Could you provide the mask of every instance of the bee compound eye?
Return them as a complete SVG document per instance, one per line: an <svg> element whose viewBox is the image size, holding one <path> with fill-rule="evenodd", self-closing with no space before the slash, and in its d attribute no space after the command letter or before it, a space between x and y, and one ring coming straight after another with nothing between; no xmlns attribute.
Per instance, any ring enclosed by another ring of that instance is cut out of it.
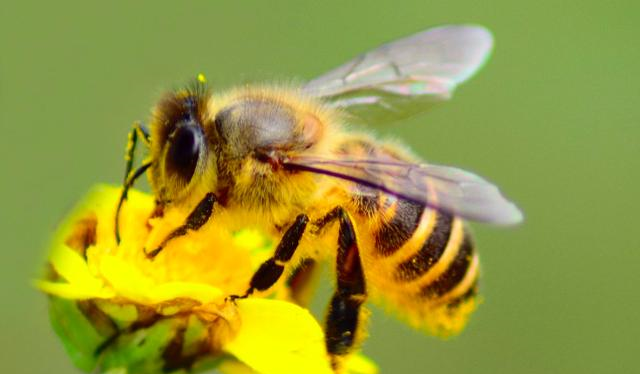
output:
<svg viewBox="0 0 640 374"><path fill-rule="evenodd" d="M166 171L172 175L177 175L187 183L191 180L196 169L203 145L203 135L199 127L193 126L183 126L178 128L170 139L170 143L166 158Z"/></svg>

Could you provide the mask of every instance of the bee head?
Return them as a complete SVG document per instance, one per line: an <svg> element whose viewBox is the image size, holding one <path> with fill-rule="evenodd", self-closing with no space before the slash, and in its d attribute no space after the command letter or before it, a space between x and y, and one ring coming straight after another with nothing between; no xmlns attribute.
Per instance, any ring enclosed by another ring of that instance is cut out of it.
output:
<svg viewBox="0 0 640 374"><path fill-rule="evenodd" d="M198 83L195 89L182 90L167 95L155 108L151 125L151 154L152 162L150 180L156 198L160 204L182 201L190 197L199 197L208 192L214 192L221 202L229 198L231 203L237 202L243 205L269 206L280 203L287 204L298 197L301 201L314 186L311 175L286 169L283 164L288 158L312 149L322 137L324 127L312 107L286 100L270 91L262 91L258 94L239 95L229 101L224 101L218 110L210 102L210 96ZM215 110L214 116L209 110Z"/></svg>
<svg viewBox="0 0 640 374"><path fill-rule="evenodd" d="M201 89L188 89L169 94L163 98L154 110L153 119L151 125L151 156L153 161L150 178L157 199L161 202L168 202L177 200L189 193L193 186L197 185L211 160L208 156L210 152L205 130L207 118L206 113L208 95Z"/></svg>

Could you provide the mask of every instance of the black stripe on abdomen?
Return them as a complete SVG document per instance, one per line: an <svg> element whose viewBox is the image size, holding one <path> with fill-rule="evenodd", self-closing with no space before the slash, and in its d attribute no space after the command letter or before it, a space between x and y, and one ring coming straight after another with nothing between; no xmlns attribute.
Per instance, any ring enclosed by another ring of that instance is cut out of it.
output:
<svg viewBox="0 0 640 374"><path fill-rule="evenodd" d="M447 270L431 283L425 286L421 291L422 296L432 298L442 296L456 287L463 279L471 263L473 252L473 243L469 234L465 232L463 240L454 259L451 263Z"/></svg>
<svg viewBox="0 0 640 374"><path fill-rule="evenodd" d="M382 223L378 231L374 233L375 241L375 246L378 253L384 256L389 256L399 249L404 243L412 237L420 222L425 208L424 205L400 199L396 201L397 205L394 216L386 222ZM378 207L379 210L383 210L383 207Z"/></svg>
<svg viewBox="0 0 640 374"><path fill-rule="evenodd" d="M436 264L446 249L451 233L453 222L452 216L434 211L432 214L437 214L435 225L432 230L421 249L407 260L399 265L396 271L395 278L400 281L410 281L418 278L424 274Z"/></svg>
<svg viewBox="0 0 640 374"><path fill-rule="evenodd" d="M465 302L471 299L477 297L479 289L478 280L476 279L465 293L447 302L447 307L450 309L455 309Z"/></svg>

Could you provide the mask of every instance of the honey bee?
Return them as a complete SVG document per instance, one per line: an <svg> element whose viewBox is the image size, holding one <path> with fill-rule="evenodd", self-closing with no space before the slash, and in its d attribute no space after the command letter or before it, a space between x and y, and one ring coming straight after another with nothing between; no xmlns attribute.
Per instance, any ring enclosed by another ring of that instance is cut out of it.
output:
<svg viewBox="0 0 640 374"><path fill-rule="evenodd" d="M376 294L410 317L412 323L444 335L461 327L447 322L464 312L459 306L477 294L478 256L464 219L500 225L517 224L523 215L492 183L472 173L451 167L426 164L399 145L347 128L349 122L390 122L417 114L435 102L449 99L457 85L467 80L483 65L492 48L492 35L480 26L450 25L430 29L380 46L299 87L265 86L240 87L225 93L212 93L201 83L166 95L154 108L149 129L137 123L132 130L127 155L126 175L118 212L135 180L147 172L156 201L156 217L172 206L188 206L192 213L155 248L145 248L150 259L159 255L168 242L210 223L234 230L253 226L279 243L272 256L257 269L244 295L230 295L231 300L267 290L287 274L296 281L307 268L300 265L327 258L335 264L336 289L329 303L325 325L326 347L335 368L361 339L362 306L369 296ZM132 171L135 146L141 138L149 148L149 158ZM116 214L116 236L118 240L118 218Z"/></svg>

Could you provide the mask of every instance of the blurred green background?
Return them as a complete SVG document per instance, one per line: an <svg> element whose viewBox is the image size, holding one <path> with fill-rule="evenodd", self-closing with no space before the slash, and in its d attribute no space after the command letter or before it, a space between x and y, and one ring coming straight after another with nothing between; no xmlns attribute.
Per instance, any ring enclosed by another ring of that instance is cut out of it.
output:
<svg viewBox="0 0 640 374"><path fill-rule="evenodd" d="M482 72L458 91L455 99L418 118L379 131L399 137L430 161L468 168L492 179L525 210L526 223L510 231L475 225L483 262L483 292L485 301L462 336L445 341L423 336L376 309L364 351L378 362L383 373L627 373L636 370L640 335L638 286L640 279L640 237L636 231L640 206L637 184L640 180L640 3L631 1L444 1L330 1L307 3L296 1L190 1L160 5L155 2L5 2L0 11L0 136L2 172L0 225L2 232L0 347L3 370L8 373L76 373L48 323L45 298L28 285L38 270L49 235L67 211L94 183L121 181L126 134L133 120L146 118L153 103L164 90L177 87L200 71L206 74L215 89L255 81L310 78L377 44L438 24L470 22L487 26L496 36L495 54Z"/></svg>

